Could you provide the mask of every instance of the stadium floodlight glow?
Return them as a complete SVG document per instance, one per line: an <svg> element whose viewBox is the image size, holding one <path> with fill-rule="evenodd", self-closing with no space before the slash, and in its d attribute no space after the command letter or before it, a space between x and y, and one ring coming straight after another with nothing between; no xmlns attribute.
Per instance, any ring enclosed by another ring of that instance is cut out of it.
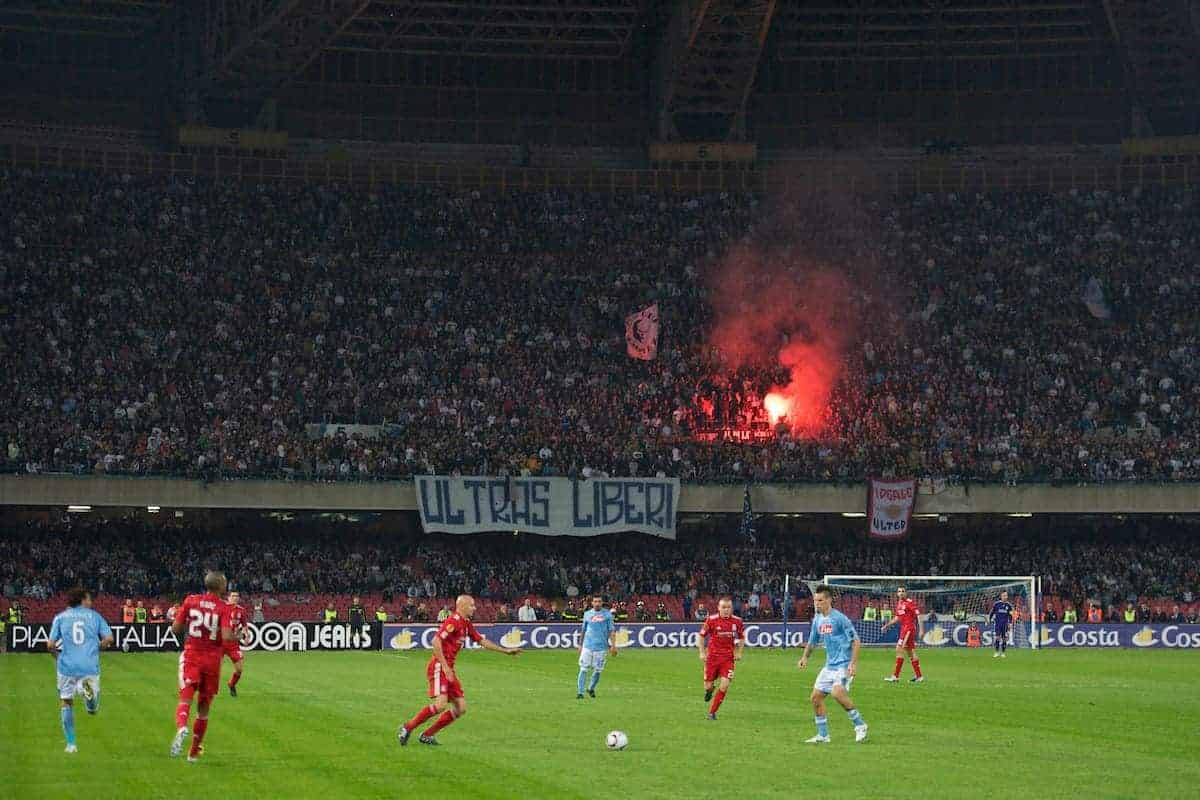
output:
<svg viewBox="0 0 1200 800"><path fill-rule="evenodd" d="M93 508L89 505L67 505L67 512L72 513L89 513Z"/></svg>
<svg viewBox="0 0 1200 800"><path fill-rule="evenodd" d="M161 512L161 507L156 505L148 505L147 508L147 512L153 514Z"/></svg>
<svg viewBox="0 0 1200 800"><path fill-rule="evenodd" d="M1006 515L1012 518L1030 518L1034 515L1029 512L1014 512Z"/></svg>
<svg viewBox="0 0 1200 800"><path fill-rule="evenodd" d="M845 518L864 518L868 515L864 512L842 512L841 516Z"/></svg>

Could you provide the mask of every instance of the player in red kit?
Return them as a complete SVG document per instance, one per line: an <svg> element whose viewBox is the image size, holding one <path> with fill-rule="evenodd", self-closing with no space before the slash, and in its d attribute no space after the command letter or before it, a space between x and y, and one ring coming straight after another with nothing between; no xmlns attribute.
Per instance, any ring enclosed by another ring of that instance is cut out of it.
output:
<svg viewBox="0 0 1200 800"><path fill-rule="evenodd" d="M440 715L418 738L423 745L438 745L436 734L466 713L467 707L462 686L454 669L457 656L468 638L486 649L509 655L520 655L521 649L499 646L478 633L471 621L475 610L475 601L470 595L460 595L456 601L456 610L440 626L432 644L433 654L427 665L427 678L429 682L429 695L434 701L423 708L409 721L403 725L398 733L398 739L402 746L407 744L413 730L432 717Z"/></svg>
<svg viewBox="0 0 1200 800"><path fill-rule="evenodd" d="M188 735L187 724L193 697L199 694L196 718L192 732L193 740L188 757L189 762L198 761L208 720L208 714L212 699L218 693L225 642L233 641L229 607L221 597L225 594L227 583L225 576L218 572L208 572L205 577L205 593L189 595L177 609L172 628L176 638L183 640L183 649L179 661L179 701L176 711L176 732L170 750L171 757L178 756Z"/></svg>
<svg viewBox="0 0 1200 800"><path fill-rule="evenodd" d="M880 628L881 633L893 624L900 623L900 635L896 645L896 660L893 674L884 679L888 682L898 682L906 653L912 665L914 676L911 681L917 683L924 682L918 657L914 654L918 641L923 634L917 605L915 601L908 598L905 587L898 587L894 618Z"/></svg>
<svg viewBox="0 0 1200 800"><path fill-rule="evenodd" d="M725 596L718 601L718 613L709 615L703 624L698 638L699 658L705 663L704 674L705 702L711 702L707 718L715 721L717 711L722 704L734 675L735 662L742 658L745 641L744 625L742 619L733 615L731 597ZM720 682L714 698L714 681L719 678Z"/></svg>
<svg viewBox="0 0 1200 800"><path fill-rule="evenodd" d="M231 697L237 697L237 691L236 686L242 677L244 669L244 657L239 647L249 619L246 610L240 606L240 592L234 591L229 593L228 599L230 626L234 635L234 640L223 643L224 653L234 663L234 671L228 683L228 689Z"/></svg>

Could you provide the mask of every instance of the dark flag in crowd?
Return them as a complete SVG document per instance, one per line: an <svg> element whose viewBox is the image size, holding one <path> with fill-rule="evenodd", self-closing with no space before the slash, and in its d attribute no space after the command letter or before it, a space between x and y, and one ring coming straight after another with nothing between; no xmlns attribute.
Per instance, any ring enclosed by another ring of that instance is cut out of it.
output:
<svg viewBox="0 0 1200 800"><path fill-rule="evenodd" d="M1087 282L1082 298L1084 303L1093 317L1106 320L1112 318L1112 311L1106 300L1104 291L1099 279L1092 275Z"/></svg>
<svg viewBox="0 0 1200 800"><path fill-rule="evenodd" d="M657 353L659 330L659 311L657 303L626 317L626 330L627 352L631 358L642 360L655 360Z"/></svg>
<svg viewBox="0 0 1200 800"><path fill-rule="evenodd" d="M744 491L744 498L741 522L739 530L739 534L747 539L752 543L756 543L754 523L750 490L750 484L746 483Z"/></svg>

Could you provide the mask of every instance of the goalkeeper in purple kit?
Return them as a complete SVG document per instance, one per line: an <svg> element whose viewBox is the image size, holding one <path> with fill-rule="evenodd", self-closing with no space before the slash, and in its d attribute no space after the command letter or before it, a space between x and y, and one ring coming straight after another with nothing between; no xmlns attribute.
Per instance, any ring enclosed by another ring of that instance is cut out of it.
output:
<svg viewBox="0 0 1200 800"><path fill-rule="evenodd" d="M1013 614L1013 607L1008 599L1008 591L1003 591L1000 596L1000 600L996 601L988 615L989 621L993 624L994 638L994 653L993 658L1001 658L1005 657Z"/></svg>

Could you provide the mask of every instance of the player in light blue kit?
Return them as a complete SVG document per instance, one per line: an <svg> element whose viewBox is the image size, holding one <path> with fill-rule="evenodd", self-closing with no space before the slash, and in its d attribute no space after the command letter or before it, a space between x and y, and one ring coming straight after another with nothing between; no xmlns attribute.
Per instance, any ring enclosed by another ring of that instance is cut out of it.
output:
<svg viewBox="0 0 1200 800"><path fill-rule="evenodd" d="M855 730L855 742L866 741L868 727L847 692L856 673L861 643L851 621L842 612L832 609L831 587L823 584L816 587L814 594L815 613L809 639L798 665L801 669L805 668L814 646L824 642L827 654L826 664L817 677L810 699L814 708L817 735L808 739L807 743L830 743L825 704L826 695L831 695L846 710Z"/></svg>
<svg viewBox="0 0 1200 800"><path fill-rule="evenodd" d="M74 722L73 699L76 694L83 694L88 714L95 714L99 706L100 680L100 649L113 643L113 632L103 617L92 609L92 594L85 589L74 589L68 595L68 609L58 614L53 620L47 644L48 649L57 655L57 685L61 702L61 720L66 742L65 753L77 753Z"/></svg>
<svg viewBox="0 0 1200 800"><path fill-rule="evenodd" d="M592 597L590 609L585 611L582 618L583 642L580 649L577 688L577 699L583 699L588 669L592 670L591 680L587 687L587 694L595 699L595 688L599 682L609 654L616 655L615 636L616 627L611 610L603 608L603 596L597 595Z"/></svg>

